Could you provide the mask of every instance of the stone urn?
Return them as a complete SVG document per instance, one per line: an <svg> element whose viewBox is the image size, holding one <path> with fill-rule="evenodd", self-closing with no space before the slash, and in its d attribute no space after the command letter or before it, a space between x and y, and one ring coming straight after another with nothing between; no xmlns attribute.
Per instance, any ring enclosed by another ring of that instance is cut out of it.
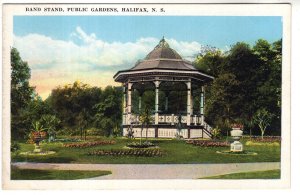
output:
<svg viewBox="0 0 300 195"><path fill-rule="evenodd" d="M235 142L231 143L230 147L230 151L233 152L241 152L243 151L243 147L242 143L238 140L240 140L243 134L242 127L242 125L234 125L232 128L231 132L230 130L231 136L232 137L234 141Z"/></svg>
<svg viewBox="0 0 300 195"><path fill-rule="evenodd" d="M40 153L41 152L40 143L46 136L46 132L33 132L32 135L33 140L35 144L35 148L33 152L38 153Z"/></svg>

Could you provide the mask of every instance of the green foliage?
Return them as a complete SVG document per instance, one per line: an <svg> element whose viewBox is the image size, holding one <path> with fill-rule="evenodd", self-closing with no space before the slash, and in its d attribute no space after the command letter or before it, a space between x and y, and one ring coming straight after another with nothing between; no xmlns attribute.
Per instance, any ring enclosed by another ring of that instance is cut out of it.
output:
<svg viewBox="0 0 300 195"><path fill-rule="evenodd" d="M42 124L41 125L40 121L35 121L33 122L32 123L32 129L31 130L35 132L41 132L47 129L45 128L44 128Z"/></svg>
<svg viewBox="0 0 300 195"><path fill-rule="evenodd" d="M25 135L26 128L24 128L24 125L21 112L26 108L32 98L33 93L35 88L29 86L29 80L31 76L29 67L27 63L22 60L19 53L16 48L12 48L11 51L11 131L11 139L17 139ZM27 127L31 124L26 123Z"/></svg>
<svg viewBox="0 0 300 195"><path fill-rule="evenodd" d="M103 95L105 98L103 101L95 105L93 108L95 111L94 121L95 127L100 128L104 130L106 136L114 135L113 134L113 129L119 127L121 123L122 107L121 109L122 101L122 94L120 89L113 87L108 87L104 89Z"/></svg>
<svg viewBox="0 0 300 195"><path fill-rule="evenodd" d="M51 134L55 133L58 129L61 121L55 116L57 115L46 114L44 115L42 115L41 119L41 123L44 125L47 130L48 133Z"/></svg>
<svg viewBox="0 0 300 195"><path fill-rule="evenodd" d="M66 130L65 134L74 135L80 134L80 136L85 138L87 134L87 129L93 129L93 134L97 134L109 136L114 134L113 129L120 126L121 122L122 106L122 92L121 88L108 86L103 90L97 87L91 87L88 85L78 81L77 81L72 84L66 85L52 90L52 93L48 100L61 122L61 126Z"/></svg>
<svg viewBox="0 0 300 195"><path fill-rule="evenodd" d="M11 144L11 152L18 152L20 149L20 144L18 142L14 142L12 143Z"/></svg>
<svg viewBox="0 0 300 195"><path fill-rule="evenodd" d="M220 50L211 50L209 51L208 51L204 54L197 56L197 57L194 63L195 67L204 72L213 76L217 76L219 71L219 67L224 61L224 56Z"/></svg>
<svg viewBox="0 0 300 195"><path fill-rule="evenodd" d="M102 92L101 88L87 86L89 85L77 81L72 84L67 85L53 89L51 95L48 99L50 103L52 108L54 109L62 123L65 128L75 128L79 125L80 127L85 126L85 122L86 123L90 121L84 121L89 115L93 116L95 114L93 111L93 106L102 100L101 98Z"/></svg>
<svg viewBox="0 0 300 195"><path fill-rule="evenodd" d="M11 111L12 115L16 115L20 109L25 108L31 99L33 92L33 88L29 86L29 80L31 76L30 74L30 70L28 64L22 60L19 53L16 48L12 48L11 51Z"/></svg>
<svg viewBox="0 0 300 195"><path fill-rule="evenodd" d="M206 86L206 102L205 109L206 121L214 126L219 126L224 134L230 128L230 124L240 118L242 123L246 125L245 130L250 131L252 135L253 129L255 134L259 133L254 129L256 124L251 120L259 108L265 108L275 116L270 120L270 126L273 130L273 134L280 134L281 130L280 118L281 116L281 79L282 51L281 40L274 42L272 45L265 40L259 39L253 47L245 43L241 42L234 44L228 52L224 53L217 50L212 50L198 56L195 62L195 67L214 76L214 81Z"/></svg>
<svg viewBox="0 0 300 195"><path fill-rule="evenodd" d="M213 139L219 139L221 135L221 129L217 127L215 128L213 128L211 132L213 137Z"/></svg>

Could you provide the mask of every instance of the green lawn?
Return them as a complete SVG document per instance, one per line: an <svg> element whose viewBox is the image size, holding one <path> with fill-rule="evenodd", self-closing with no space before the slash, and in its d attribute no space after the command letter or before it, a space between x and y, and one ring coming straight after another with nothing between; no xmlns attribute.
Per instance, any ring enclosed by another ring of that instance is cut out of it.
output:
<svg viewBox="0 0 300 195"><path fill-rule="evenodd" d="M11 167L11 180L69 180L82 179L89 178L106 175L111 174L111 172L109 171L90 171L70 170L47 170L27 169L19 169L15 167Z"/></svg>
<svg viewBox="0 0 300 195"><path fill-rule="evenodd" d="M209 177L203 178L199 178L202 179L280 179L280 170L270 170L268 171L263 171L249 172L237 173L222 175Z"/></svg>
<svg viewBox="0 0 300 195"><path fill-rule="evenodd" d="M244 146L245 150L252 152L256 152L258 155L253 156L249 155L231 155L217 154L216 151L220 151L229 150L229 148L207 148L186 144L184 140L172 140L162 139L152 140L153 143L157 144L164 153L162 157L145 157L123 156L88 156L86 152L101 149L122 149L127 143L132 141L125 138L114 138L117 144L111 145L106 145L87 148L66 148L62 147L62 143L43 144L42 147L45 150L49 150L56 151L56 154L45 156L30 156L12 155L12 162L36 162L69 163L107 163L116 164L118 163L131 164L135 163L140 164L152 164L175 163L183 164L190 163L232 163L255 162L280 162L280 146ZM27 144L23 143L21 146L21 152L32 151L34 147L32 144ZM98 138L101 139L110 139L108 138ZM133 140L138 142L138 139Z"/></svg>

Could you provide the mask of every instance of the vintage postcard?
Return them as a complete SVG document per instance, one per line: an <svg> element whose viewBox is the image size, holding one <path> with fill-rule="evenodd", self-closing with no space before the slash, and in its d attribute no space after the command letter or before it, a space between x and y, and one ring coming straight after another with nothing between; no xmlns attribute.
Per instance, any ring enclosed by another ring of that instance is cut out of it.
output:
<svg viewBox="0 0 300 195"><path fill-rule="evenodd" d="M271 189L285 189L290 187L290 19L291 9L290 4L152 4L3 4L3 67L3 189Z"/></svg>

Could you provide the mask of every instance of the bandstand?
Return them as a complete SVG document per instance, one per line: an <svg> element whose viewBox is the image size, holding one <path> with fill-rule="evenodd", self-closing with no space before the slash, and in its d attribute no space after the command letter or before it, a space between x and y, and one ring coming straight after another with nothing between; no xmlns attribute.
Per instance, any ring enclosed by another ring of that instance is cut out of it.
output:
<svg viewBox="0 0 300 195"><path fill-rule="evenodd" d="M140 137L142 125L139 120L139 115L143 105L143 99L147 91L152 91L154 98L153 106L152 123L148 126L147 137L158 137L173 138L179 133L182 138L211 138L211 129L205 121L204 112L204 103L205 97L204 85L213 80L212 76L202 73L193 66L191 62L184 60L175 50L171 49L163 37L159 43L144 59L137 62L131 69L118 71L114 76L114 81L123 83L123 117L122 122L123 132L123 136L127 135L129 129L133 130L135 137ZM146 137L146 131L142 131L142 136ZM133 101L137 95L135 107ZM179 122L182 128L178 129Z"/></svg>

